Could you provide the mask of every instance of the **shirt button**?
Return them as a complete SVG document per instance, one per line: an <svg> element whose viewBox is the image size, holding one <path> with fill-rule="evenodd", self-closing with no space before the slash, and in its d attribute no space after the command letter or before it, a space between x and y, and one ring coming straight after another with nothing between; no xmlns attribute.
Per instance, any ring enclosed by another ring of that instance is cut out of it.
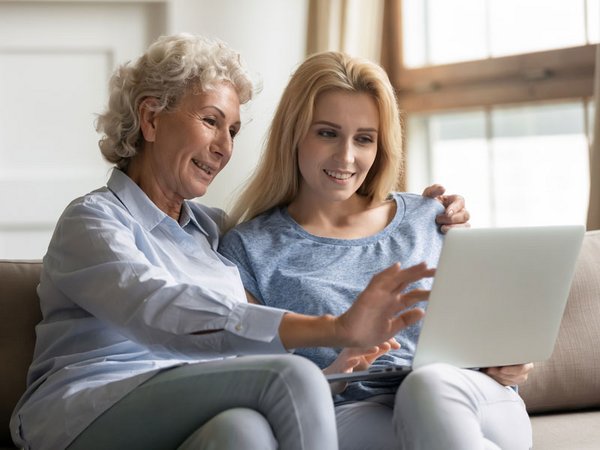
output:
<svg viewBox="0 0 600 450"><path fill-rule="evenodd" d="M235 330L237 331L241 331L243 328L244 327L240 324L238 324L235 326Z"/></svg>

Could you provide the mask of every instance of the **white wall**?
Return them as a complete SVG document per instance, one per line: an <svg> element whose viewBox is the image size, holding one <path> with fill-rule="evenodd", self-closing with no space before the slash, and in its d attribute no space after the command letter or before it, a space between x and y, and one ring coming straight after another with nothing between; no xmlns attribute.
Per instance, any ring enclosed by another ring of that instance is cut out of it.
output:
<svg viewBox="0 0 600 450"><path fill-rule="evenodd" d="M58 217L70 201L106 183L109 166L103 159L98 148L98 135L94 128L95 115L104 109L108 97L107 81L117 64L137 58L156 37L165 32L166 2L76 1L53 0L39 1L0 1L0 258L38 259L44 255Z"/></svg>
<svg viewBox="0 0 600 450"><path fill-rule="evenodd" d="M221 0L217 2L204 0L171 0L168 21L169 33L188 32L220 38L240 52L248 67L262 82L262 91L248 106L242 117L244 124L241 132L236 139L234 154L229 164L214 181L208 192L200 201L208 205L227 208L234 196L234 191L247 177L256 164L272 116L281 94L293 70L304 59L308 8L308 0Z"/></svg>
<svg viewBox="0 0 600 450"><path fill-rule="evenodd" d="M236 141L233 158L200 201L226 209L236 190L255 167L274 109L292 71L304 59L308 5L307 0L111 0L0 0L0 96L4 113L0 127L0 258L38 259L44 255L56 221L64 208L71 200L104 184L109 172L97 146L98 136L93 127L94 115L102 110L107 97L106 81L116 66L135 58L161 34L187 31L221 38L239 51L253 74L262 81L263 90L242 112L243 128Z"/></svg>

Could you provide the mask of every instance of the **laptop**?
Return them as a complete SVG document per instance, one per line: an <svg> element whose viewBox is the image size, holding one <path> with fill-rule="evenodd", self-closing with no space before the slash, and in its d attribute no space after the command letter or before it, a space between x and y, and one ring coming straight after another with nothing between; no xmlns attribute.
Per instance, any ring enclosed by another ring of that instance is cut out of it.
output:
<svg viewBox="0 0 600 450"><path fill-rule="evenodd" d="M412 366L373 367L368 370L350 373L326 375L329 382L367 380L391 377L401 379L413 369L431 363L442 362L465 368L478 368L509 365L543 361L549 358L554 348L585 230L583 225L496 228L452 228L446 235L435 275Z"/></svg>

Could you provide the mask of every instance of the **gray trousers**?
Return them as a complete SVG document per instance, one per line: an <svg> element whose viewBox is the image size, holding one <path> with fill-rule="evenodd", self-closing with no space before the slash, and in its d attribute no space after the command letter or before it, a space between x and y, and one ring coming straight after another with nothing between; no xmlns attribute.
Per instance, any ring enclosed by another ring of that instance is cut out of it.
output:
<svg viewBox="0 0 600 450"><path fill-rule="evenodd" d="M363 401L336 406L340 450L400 449L421 450L492 450L531 449L532 445L531 425L523 401L513 389L501 385L483 373L475 371L460 369L444 364L433 364L414 371L403 381L395 395L382 395Z"/></svg>
<svg viewBox="0 0 600 450"><path fill-rule="evenodd" d="M220 361L181 366L161 372L134 390L99 417L69 446L69 450L122 449L164 450L175 449L227 450L232 449L270 449L337 450L337 442L334 409L328 384L318 367L303 357L291 355L272 356L248 356Z"/></svg>

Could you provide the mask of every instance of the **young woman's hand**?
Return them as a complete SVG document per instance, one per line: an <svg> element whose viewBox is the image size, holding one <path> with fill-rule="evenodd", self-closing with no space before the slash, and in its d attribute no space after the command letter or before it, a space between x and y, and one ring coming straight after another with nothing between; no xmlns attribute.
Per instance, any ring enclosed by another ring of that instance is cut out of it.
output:
<svg viewBox="0 0 600 450"><path fill-rule="evenodd" d="M527 380L529 374L534 367L534 363L527 363L527 364L504 366L500 367L494 367L482 369L482 371L499 383L505 386L517 386L523 383Z"/></svg>
<svg viewBox="0 0 600 450"><path fill-rule="evenodd" d="M393 337L381 344L367 348L355 347L348 347L343 349L333 363L322 371L326 374L345 373L368 369L373 362L380 356L393 349L399 349L400 345Z"/></svg>
<svg viewBox="0 0 600 450"><path fill-rule="evenodd" d="M393 337L381 344L367 348L352 347L343 349L334 362L323 370L323 374L343 373L347 373L355 371L367 370L373 362L380 356L393 349L399 349L400 345ZM342 392L346 387L347 383L341 382L331 383L332 393L337 394Z"/></svg>
<svg viewBox="0 0 600 450"><path fill-rule="evenodd" d="M465 202L463 197L459 195L443 195L445 191L445 187L435 184L428 187L423 191L422 195L430 198L437 199L445 208L444 212L436 217L436 222L440 227L441 232L446 233L451 227L470 227L469 221L470 215L465 206Z"/></svg>

